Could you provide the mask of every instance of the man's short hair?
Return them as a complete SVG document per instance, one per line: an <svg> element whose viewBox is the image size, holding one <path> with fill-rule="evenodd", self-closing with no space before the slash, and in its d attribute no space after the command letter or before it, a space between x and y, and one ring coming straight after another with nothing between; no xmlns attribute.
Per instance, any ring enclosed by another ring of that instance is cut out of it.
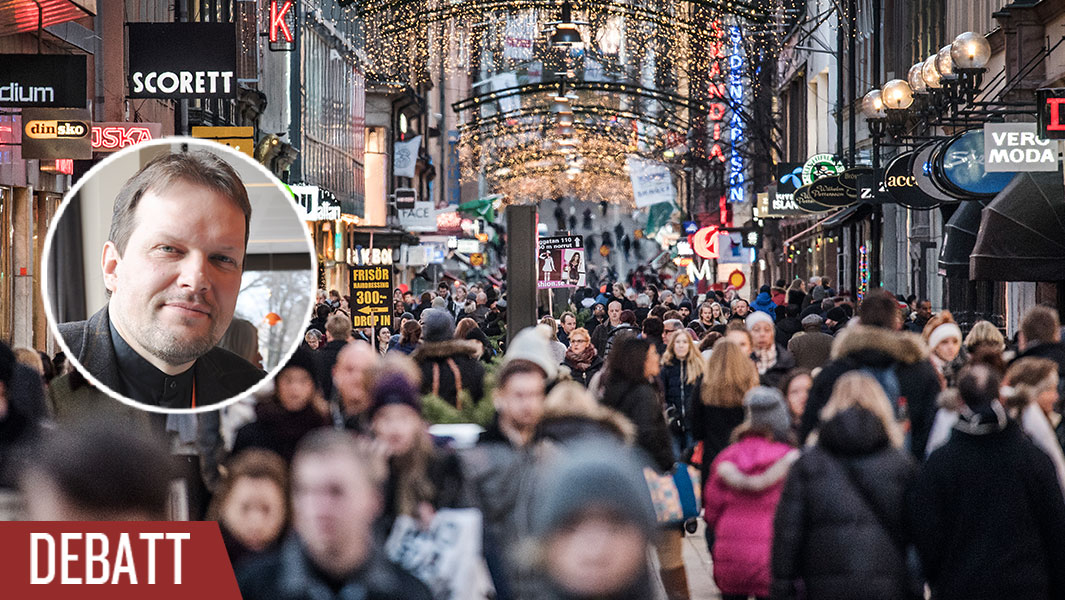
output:
<svg viewBox="0 0 1065 600"><path fill-rule="evenodd" d="M573 312L567 311L561 314L559 318L559 323L564 323L567 317L571 317L575 319L576 321L576 317Z"/></svg>
<svg viewBox="0 0 1065 600"><path fill-rule="evenodd" d="M898 304L890 294L883 292L875 292L867 295L862 301L859 308L860 324L890 329L894 329L898 322L900 315Z"/></svg>
<svg viewBox="0 0 1065 600"><path fill-rule="evenodd" d="M749 306L749 304L746 299L740 298L736 298L731 302L730 307L730 308L734 309L740 302Z"/></svg>
<svg viewBox="0 0 1065 600"><path fill-rule="evenodd" d="M1027 344L1038 343L1054 343L1059 336L1060 320L1057 311L1049 307L1040 305L1032 308L1023 316L1020 326L1021 331Z"/></svg>
<svg viewBox="0 0 1065 600"><path fill-rule="evenodd" d="M505 388L510 379L516 375L534 373L539 375L546 381L547 375L543 368L530 360L520 359L515 359L507 362L501 369L497 377L497 389L501 389Z"/></svg>
<svg viewBox="0 0 1065 600"><path fill-rule="evenodd" d="M335 289L333 289L329 291L329 296L331 297L335 297L339 299L340 297L339 291Z"/></svg>
<svg viewBox="0 0 1065 600"><path fill-rule="evenodd" d="M152 160L124 184L116 196L108 239L114 244L119 254L123 255L135 224L135 213L139 202L145 193L161 189L178 180L202 186L225 196L235 203L244 214L245 227L244 244L246 250L249 237L250 220L252 209L245 186L233 167L214 154L203 150L166 154Z"/></svg>
<svg viewBox="0 0 1065 600"><path fill-rule="evenodd" d="M352 327L352 323L349 317L341 312L338 312L331 315L326 322L326 330L332 339L337 340L346 340L350 338Z"/></svg>
<svg viewBox="0 0 1065 600"><path fill-rule="evenodd" d="M671 331L677 331L684 328L684 323L679 319L674 318L672 319L668 319L663 322L663 333L665 326L669 326Z"/></svg>
<svg viewBox="0 0 1065 600"><path fill-rule="evenodd" d="M336 454L348 456L361 467L361 473L372 488L380 494L387 476L387 466L383 457L375 453L370 445L361 441L349 432L326 427L311 431L303 436L297 445L293 460L293 472L298 461L308 456L318 456Z"/></svg>
<svg viewBox="0 0 1065 600"><path fill-rule="evenodd" d="M965 367L958 373L957 384L959 395L962 401L972 409L978 409L989 405L998 398L1001 385L1001 378L997 371L984 364L974 364Z"/></svg>
<svg viewBox="0 0 1065 600"><path fill-rule="evenodd" d="M831 309L835 307L835 301L831 298L824 298L821 302L821 307L822 311L826 311Z"/></svg>

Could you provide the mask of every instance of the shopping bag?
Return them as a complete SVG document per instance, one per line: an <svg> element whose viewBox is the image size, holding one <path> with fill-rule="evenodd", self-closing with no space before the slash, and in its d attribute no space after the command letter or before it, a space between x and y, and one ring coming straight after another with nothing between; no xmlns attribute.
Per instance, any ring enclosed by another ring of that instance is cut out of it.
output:
<svg viewBox="0 0 1065 600"><path fill-rule="evenodd" d="M428 528L423 529L417 521L410 516L402 515L396 518L385 546L386 553L391 560L414 575L429 587L435 600L481 600L495 596L482 551L483 525L481 512L476 509L443 509L436 512Z"/></svg>
<svg viewBox="0 0 1065 600"><path fill-rule="evenodd" d="M644 474L659 523L665 525L678 525L699 516L701 504L700 472L693 466L678 462L671 472L660 473L649 467L644 468Z"/></svg>

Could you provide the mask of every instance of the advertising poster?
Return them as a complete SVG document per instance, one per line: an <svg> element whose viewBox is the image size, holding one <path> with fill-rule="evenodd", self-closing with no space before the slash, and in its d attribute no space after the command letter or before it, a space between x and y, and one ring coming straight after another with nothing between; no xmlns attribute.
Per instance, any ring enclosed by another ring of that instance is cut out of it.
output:
<svg viewBox="0 0 1065 600"><path fill-rule="evenodd" d="M537 273L538 277L537 284L538 289L573 287L583 287L586 283L586 272L583 236L570 236L546 237L539 239L538 268Z"/></svg>

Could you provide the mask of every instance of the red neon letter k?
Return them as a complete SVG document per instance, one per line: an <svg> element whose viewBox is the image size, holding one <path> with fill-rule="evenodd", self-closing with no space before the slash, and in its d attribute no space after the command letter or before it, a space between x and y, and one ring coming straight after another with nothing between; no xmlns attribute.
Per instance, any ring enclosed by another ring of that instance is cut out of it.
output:
<svg viewBox="0 0 1065 600"><path fill-rule="evenodd" d="M285 1L279 9L278 6L278 0L271 0L270 9L270 15L269 38L270 42L278 42L278 30L280 30L286 42L291 43L294 41L292 33L285 19L286 15L291 8L293 4L292 0Z"/></svg>

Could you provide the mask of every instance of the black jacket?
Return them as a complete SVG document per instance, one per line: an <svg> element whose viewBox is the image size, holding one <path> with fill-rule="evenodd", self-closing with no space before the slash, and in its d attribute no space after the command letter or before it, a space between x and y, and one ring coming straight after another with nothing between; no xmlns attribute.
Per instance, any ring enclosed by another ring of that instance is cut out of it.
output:
<svg viewBox="0 0 1065 600"><path fill-rule="evenodd" d="M319 347L317 351L313 354L316 364L316 374L318 386L322 391L325 398L331 398L333 389L332 370L336 363L337 359L339 353L350 340L332 340Z"/></svg>
<svg viewBox="0 0 1065 600"><path fill-rule="evenodd" d="M692 404L691 422L693 436L696 442L703 441L703 450L701 467L702 481L707 481L710 466L716 456L731 443L731 435L733 430L744 421L744 410L742 406L730 407L709 406L700 401Z"/></svg>
<svg viewBox="0 0 1065 600"><path fill-rule="evenodd" d="M1065 598L1065 504L1050 458L1026 437L1020 426L1010 420L1002 431L977 436L955 428L948 443L931 454L916 480L908 505L912 532L927 577L936 600L969 600L1019 598L1032 599Z"/></svg>
<svg viewBox="0 0 1065 600"><path fill-rule="evenodd" d="M422 374L422 385L421 390L422 394L434 393L452 405L457 405L457 388L468 391L473 402L479 402L483 396L484 367L477 357L481 349L481 345L475 342L466 340L446 340L438 342L423 342L410 356L420 367ZM456 387L456 369L462 384Z"/></svg>
<svg viewBox="0 0 1065 600"><path fill-rule="evenodd" d="M86 370L101 383L116 392L127 394L118 371L118 364L111 337L108 306L106 306L86 320L59 324L59 331L71 353ZM217 403L247 391L264 377L265 373L238 355L216 346L195 361L195 384L197 407Z"/></svg>
<svg viewBox="0 0 1065 600"><path fill-rule="evenodd" d="M776 344L777 358L775 363L766 370L766 372L760 375L760 384L764 386L776 388L788 372L796 366L796 360L793 354L782 345L778 343ZM752 352L751 359L756 361L756 355Z"/></svg>
<svg viewBox="0 0 1065 600"><path fill-rule="evenodd" d="M786 317L777 321L776 326L776 333L775 340L786 347L794 335L803 329L801 322L797 317Z"/></svg>
<svg viewBox="0 0 1065 600"><path fill-rule="evenodd" d="M900 396L904 399L910 423L910 451L917 460L922 460L937 408L936 400L942 386L934 367L928 359L928 350L922 339L914 333L892 331L883 328L859 325L846 328L837 336L832 348L832 359L814 379L800 426L800 438L802 442L817 427L820 411L827 403L836 382L844 373L865 368L874 369L893 368L899 385Z"/></svg>
<svg viewBox="0 0 1065 600"><path fill-rule="evenodd" d="M567 358L562 364L570 369L571 378L587 388L590 381L594 375L600 371L604 363L603 359L598 354L586 370L579 370L576 365Z"/></svg>
<svg viewBox="0 0 1065 600"><path fill-rule="evenodd" d="M701 402L699 395L702 383L701 377L693 383L686 382L688 372L685 364L678 360L674 360L662 366L660 376L665 392L666 407L673 407L675 417L679 417L687 430L691 431L693 405ZM691 351L696 351L693 347Z"/></svg>
<svg viewBox="0 0 1065 600"><path fill-rule="evenodd" d="M891 446L884 428L876 416L860 407L851 407L823 425L817 446L807 450L791 468L778 505L774 525L771 595L774 599L895 600L908 597L909 582L904 551L904 515L905 493L913 474L913 463L906 453Z"/></svg>
<svg viewBox="0 0 1065 600"><path fill-rule="evenodd" d="M652 460L652 464L662 471L671 470L675 460L671 440L664 417L662 401L658 392L649 382L626 386L624 382L614 382L613 385L608 384L604 392L603 404L618 411L636 426L636 445L644 450Z"/></svg>
<svg viewBox="0 0 1065 600"><path fill-rule="evenodd" d="M297 538L292 535L278 550L258 559L250 561L237 571L237 581L243 600L345 600L351 598L366 600L431 600L431 595L428 589L412 575L386 559L382 551L375 549L366 564L342 583L339 591L334 593L331 583L323 580L319 570L313 566Z"/></svg>
<svg viewBox="0 0 1065 600"><path fill-rule="evenodd" d="M238 429L230 456L235 456L247 448L260 448L275 452L290 464L298 443L304 435L316 429L330 424L329 418L318 413L313 406L309 405L299 412L291 412L284 409L276 398L257 402L255 408L256 420L245 424Z"/></svg>
<svg viewBox="0 0 1065 600"><path fill-rule="evenodd" d="M605 350L602 354L606 357L609 353L614 344L619 342L624 339L632 337L637 337L641 332L635 325L628 323L622 323L611 329L605 343Z"/></svg>

